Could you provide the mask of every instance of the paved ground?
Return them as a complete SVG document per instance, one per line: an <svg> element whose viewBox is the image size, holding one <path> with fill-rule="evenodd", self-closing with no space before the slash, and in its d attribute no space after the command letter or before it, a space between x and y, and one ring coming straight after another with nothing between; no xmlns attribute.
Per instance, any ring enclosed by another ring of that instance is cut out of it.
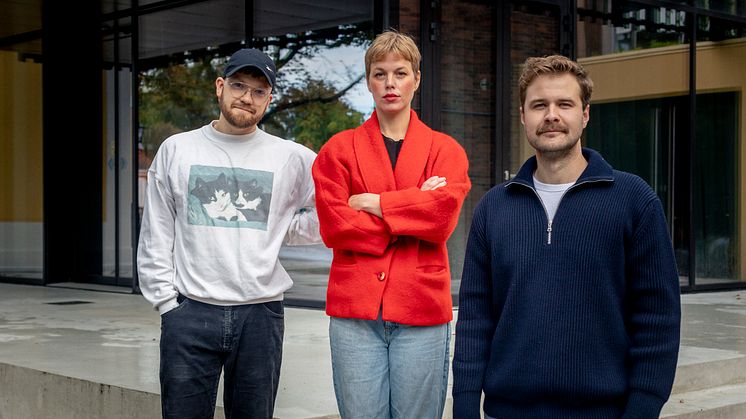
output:
<svg viewBox="0 0 746 419"><path fill-rule="evenodd" d="M158 393L158 356L159 316L140 295L50 287L0 284L0 362L122 387ZM284 361L275 416L285 419L317 417L336 413L332 384L327 330L328 319L321 309L287 308L286 313L286 332ZM726 359L746 355L746 291L731 291L715 293L690 294L682 296L683 309L681 365L716 359Z"/></svg>

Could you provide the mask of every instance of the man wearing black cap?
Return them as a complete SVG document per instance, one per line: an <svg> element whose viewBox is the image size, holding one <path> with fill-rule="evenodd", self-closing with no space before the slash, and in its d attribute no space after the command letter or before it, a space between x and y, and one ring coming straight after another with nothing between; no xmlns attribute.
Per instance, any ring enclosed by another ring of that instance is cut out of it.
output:
<svg viewBox="0 0 746 419"><path fill-rule="evenodd" d="M276 66L267 55L255 49L241 49L229 58L223 76L216 79L215 86L220 112L219 119L195 130L174 135L164 141L148 171L148 182L138 250L138 272L142 294L161 315L160 372L163 418L213 418L220 374L224 370L224 407L227 418L271 418L279 381L284 327L283 294L293 283L277 258L282 244L296 245L320 243L314 188L310 170L316 154L305 146L267 134L257 126L269 106L276 77Z"/></svg>

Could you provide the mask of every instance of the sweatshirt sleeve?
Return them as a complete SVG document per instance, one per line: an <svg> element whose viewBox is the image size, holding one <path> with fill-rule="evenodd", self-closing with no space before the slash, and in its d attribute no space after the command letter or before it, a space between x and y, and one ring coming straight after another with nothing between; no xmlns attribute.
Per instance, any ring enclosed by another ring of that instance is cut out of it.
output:
<svg viewBox="0 0 746 419"><path fill-rule="evenodd" d="M648 206L634 235L626 263L628 275L627 280L630 285L630 307L629 332L631 341L629 379L629 397L623 418L657 418L671 391L677 363L680 340L680 286L673 248L660 201L655 197Z"/></svg>
<svg viewBox="0 0 746 419"><path fill-rule="evenodd" d="M313 151L304 147L301 154L301 172L299 176L299 191L298 196L301 197L299 207L293 216L287 233L285 239L286 245L306 245L317 244L322 242L319 230L319 220L315 205L316 200L314 183L311 173L311 168L315 159L316 155Z"/></svg>
<svg viewBox="0 0 746 419"><path fill-rule="evenodd" d="M348 204L348 200L351 195L350 168L345 160L347 153L339 147L332 149L338 145L332 138L320 151L314 163L312 171L316 190L316 205L320 226L321 236L327 247L342 250L347 250L379 256L383 254L389 244L392 240L392 236L382 219L366 212L352 209Z"/></svg>
<svg viewBox="0 0 746 419"><path fill-rule="evenodd" d="M445 243L454 230L457 224L461 207L466 196L471 188L471 184L468 175L468 160L465 152L461 146L449 137L449 142L438 150L432 169L432 175L446 177L446 186L433 190L423 191L416 187L393 191L382 192L380 196L380 203L384 221L390 232L396 236L412 236L422 240L438 243Z"/></svg>
<svg viewBox="0 0 746 419"><path fill-rule="evenodd" d="M174 308L178 305L176 299L178 295L173 283L175 273L173 255L176 213L174 200L167 181L163 179L156 168L152 167L148 172L146 195L137 253L137 263L139 282L142 294L161 315ZM154 166L158 167L157 160Z"/></svg>
<svg viewBox="0 0 746 419"><path fill-rule="evenodd" d="M454 357L452 365L453 375L453 417L463 419L479 419L481 410L480 404L486 368L490 356L492 339L495 329L496 322L492 314L491 258L485 232L485 223L484 212L479 205L473 219L468 239L459 294L459 304L456 324Z"/></svg>

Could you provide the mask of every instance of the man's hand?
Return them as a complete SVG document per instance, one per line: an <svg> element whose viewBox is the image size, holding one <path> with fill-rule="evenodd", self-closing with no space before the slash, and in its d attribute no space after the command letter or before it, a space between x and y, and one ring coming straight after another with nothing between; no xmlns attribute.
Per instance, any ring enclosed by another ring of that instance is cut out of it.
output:
<svg viewBox="0 0 746 419"><path fill-rule="evenodd" d="M441 187L446 186L446 177L433 176L428 179L422 184L421 189L423 191L434 190Z"/></svg>
<svg viewBox="0 0 746 419"><path fill-rule="evenodd" d="M376 216L382 218L382 213L380 205L380 195L371 193L363 193L350 196L348 200L348 204L352 209L364 211Z"/></svg>

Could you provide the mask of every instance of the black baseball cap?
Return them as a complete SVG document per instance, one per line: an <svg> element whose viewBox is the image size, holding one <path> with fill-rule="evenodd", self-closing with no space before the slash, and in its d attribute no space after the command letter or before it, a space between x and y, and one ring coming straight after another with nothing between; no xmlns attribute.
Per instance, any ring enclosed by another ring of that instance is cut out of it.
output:
<svg viewBox="0 0 746 419"><path fill-rule="evenodd" d="M230 77L242 68L249 67L255 67L263 73L267 79L271 87L274 89L276 73L276 68L272 59L260 50L252 48L246 48L237 51L230 57L224 71L224 77Z"/></svg>

